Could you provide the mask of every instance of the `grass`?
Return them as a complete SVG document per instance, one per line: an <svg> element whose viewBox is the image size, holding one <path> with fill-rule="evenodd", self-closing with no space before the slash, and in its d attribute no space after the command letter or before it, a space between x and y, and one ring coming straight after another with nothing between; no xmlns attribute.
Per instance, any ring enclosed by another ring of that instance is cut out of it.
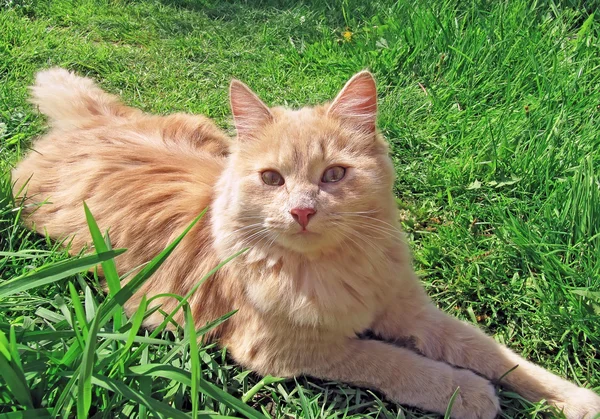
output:
<svg viewBox="0 0 600 419"><path fill-rule="evenodd" d="M422 281L441 309L478 324L499 340L539 364L582 385L600 390L600 73L600 15L593 13L600 5L593 1L409 1L303 1L84 0L80 1L0 0L0 295L0 417L153 417L157 416L242 417L362 418L433 417L417 410L397 406L367 390L302 377L295 380L262 379L234 365L222 350L195 340L209 329L148 332L140 329L144 307L128 320L119 307L126 295L115 276L108 296L103 296L96 276L80 274L84 265L110 256L110 247L100 228L94 229L98 256L70 260L64 248L22 228L17 204L11 200L9 170L44 128L44 121L27 102L27 88L37 70L56 64L96 78L106 90L121 94L126 102L155 113L185 111L209 115L225 128L230 128L226 92L231 77L243 79L268 102L296 106L330 99L352 73L367 67L375 72L380 88L380 126L390 143L398 177L395 188L402 218ZM533 417L549 408L527 403L511 392L500 389L504 417ZM104 261L104 272L111 272L111 258Z"/></svg>

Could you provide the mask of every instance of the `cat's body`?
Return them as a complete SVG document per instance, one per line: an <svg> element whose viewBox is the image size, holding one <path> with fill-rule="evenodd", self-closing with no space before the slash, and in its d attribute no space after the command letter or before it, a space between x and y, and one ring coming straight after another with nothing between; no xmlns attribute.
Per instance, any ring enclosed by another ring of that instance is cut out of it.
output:
<svg viewBox="0 0 600 419"><path fill-rule="evenodd" d="M199 288L190 300L195 320L199 326L235 309L237 313L214 332L238 362L263 374L286 376L305 374L381 389L392 400L443 413L456 387L461 387L452 411L456 418L493 418L498 411L498 400L488 379L496 380L518 363L519 367L502 380L530 400L546 399L565 410L568 418L587 418L600 411L600 398L590 391L579 388L526 361L473 327L440 312L428 299L411 268L410 255L399 231L391 188L394 174L385 143L375 129L376 95L373 79L366 71L354 77L331 104L294 111L267 107L242 83L232 82L231 99L239 140L231 143L207 118L185 115L151 116L124 106L87 80L56 68L39 74L33 90L34 101L48 117L54 130L34 144L34 150L13 172L16 194L27 181L28 203L49 200L46 205L26 207L27 221L42 233L57 239L71 237L73 252L90 242L82 204L85 199L101 228L109 228L113 245L130 249L116 260L120 274L133 270L156 255L207 206L211 208L128 305L130 313L144 294L174 293L184 295L213 267L245 246L251 249L228 263ZM414 350L356 336L368 329L385 340L411 339ZM174 299L160 300L167 313L175 306ZM155 313L146 324L151 327L163 319Z"/></svg>

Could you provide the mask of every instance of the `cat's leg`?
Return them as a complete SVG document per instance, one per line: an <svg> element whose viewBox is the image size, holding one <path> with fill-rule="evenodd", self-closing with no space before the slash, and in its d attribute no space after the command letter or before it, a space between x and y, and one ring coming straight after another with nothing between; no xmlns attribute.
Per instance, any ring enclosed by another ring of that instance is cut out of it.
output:
<svg viewBox="0 0 600 419"><path fill-rule="evenodd" d="M452 406L452 417L460 419L494 419L499 411L499 403L494 389L489 381L468 370L456 368L444 363L424 357L412 351L375 340L352 338L346 338L341 341L313 345L304 343L285 342L288 349L275 356L271 353L269 357L261 361L246 359L242 356L237 356L235 348L229 347L238 361L263 374L273 374L281 376L292 376L304 374L322 379L339 381L378 390L395 402L442 414L446 411L452 396L456 389L460 386L460 391Z"/></svg>
<svg viewBox="0 0 600 419"><path fill-rule="evenodd" d="M409 338L415 349L430 358L475 371L493 381L502 378L501 382L531 401L538 401L544 399L564 412L568 419L583 418L593 418L595 414L600 413L600 397L591 391L577 386L524 359L482 332L474 326L443 313L432 304L419 288L396 301L374 325L373 332L388 340ZM463 398L470 397L464 393Z"/></svg>
<svg viewBox="0 0 600 419"><path fill-rule="evenodd" d="M452 418L494 418L499 410L499 404L494 389L489 381L467 370L452 367L447 364L426 358L406 349L373 340L349 339L344 347L331 352L325 363L315 363L306 373L322 378L341 381L380 390L393 401L440 413L444 413L456 388L460 386L461 390L452 407Z"/></svg>

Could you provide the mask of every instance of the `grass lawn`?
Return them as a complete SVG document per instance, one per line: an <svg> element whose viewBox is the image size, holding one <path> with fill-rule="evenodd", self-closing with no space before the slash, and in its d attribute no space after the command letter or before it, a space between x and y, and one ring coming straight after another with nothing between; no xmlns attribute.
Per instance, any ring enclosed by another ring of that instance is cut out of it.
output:
<svg viewBox="0 0 600 419"><path fill-rule="evenodd" d="M232 76L247 82L267 103L294 106L331 99L354 72L369 67L379 80L380 126L390 143L398 177L395 187L402 221L415 256L415 266L429 292L442 309L476 324L527 358L579 384L600 390L600 18L596 1L485 1L351 0L261 1L177 0L0 0L0 359L0 417L137 417L183 417L190 412L198 417L246 417L359 418L436 417L407 407L400 407L367 390L306 378L284 381L262 379L235 366L221 349L193 342L207 329L154 333L138 329L143 311L127 320L119 310L118 297L105 298L94 275L78 274L84 265L97 263L99 257L69 262L65 249L23 229L10 190L9 170L46 126L44 120L27 102L27 89L38 69L60 65L97 79L106 90L120 94L127 103L157 114L181 111L205 114L230 129L227 88ZM549 408L528 403L511 392L500 389L504 417L533 417Z"/></svg>

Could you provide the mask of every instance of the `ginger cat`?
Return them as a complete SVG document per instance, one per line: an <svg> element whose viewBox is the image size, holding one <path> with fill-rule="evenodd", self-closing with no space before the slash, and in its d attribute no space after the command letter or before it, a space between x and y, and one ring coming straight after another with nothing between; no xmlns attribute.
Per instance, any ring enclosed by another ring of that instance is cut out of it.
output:
<svg viewBox="0 0 600 419"><path fill-rule="evenodd" d="M91 242L81 202L86 201L102 229L110 228L113 245L130 249L116 260L121 275L139 266L160 252L208 205L210 209L126 308L132 312L143 294L186 293L196 281L225 258L248 246L250 250L230 262L200 287L190 301L197 325L202 325L236 308L240 311L216 330L213 337L226 346L236 361L260 373L287 377L303 374L377 389L396 402L443 414L455 389L461 387L451 413L454 418L494 418L499 412L499 403L492 383L518 364L501 382L532 401L545 399L562 410L568 418L591 418L600 411L600 397L530 363L477 329L438 310L426 295L411 266L411 257L400 232L392 189L394 171L386 143L376 129L377 101L375 81L366 70L355 75L330 104L293 110L267 107L245 84L234 80L229 91L238 140L232 142L206 117L181 114L154 116L126 106L88 80L60 68L40 72L32 89L34 103L48 116L52 130L34 144L34 150L14 169L15 194L26 184L28 203L49 202L25 207L27 224L55 239L70 237L74 253ZM168 312L176 305L174 300L162 299L163 309ZM150 328L162 320L156 313L146 324ZM409 338L411 348L392 344Z"/></svg>

